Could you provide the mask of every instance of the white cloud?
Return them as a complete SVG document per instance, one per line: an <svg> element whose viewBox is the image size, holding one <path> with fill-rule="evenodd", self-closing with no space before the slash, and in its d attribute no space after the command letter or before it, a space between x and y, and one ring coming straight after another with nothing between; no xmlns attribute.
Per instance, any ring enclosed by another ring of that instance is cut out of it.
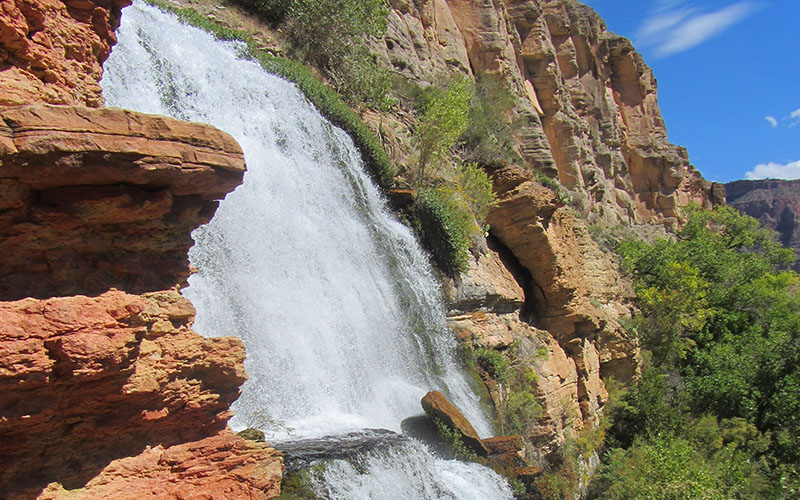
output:
<svg viewBox="0 0 800 500"><path fill-rule="evenodd" d="M765 120L768 121L771 127L774 128L778 127L778 120L773 116L767 116L766 115Z"/></svg>
<svg viewBox="0 0 800 500"><path fill-rule="evenodd" d="M785 164L774 163L758 164L753 170L746 172L745 177L752 180L759 179L800 179L800 161L796 161Z"/></svg>
<svg viewBox="0 0 800 500"><path fill-rule="evenodd" d="M791 121L789 125L789 128L791 128L799 124L800 124L800 109L798 109L794 111L788 116Z"/></svg>
<svg viewBox="0 0 800 500"><path fill-rule="evenodd" d="M699 45L714 36L719 34L731 26L744 19L756 10L755 4L750 1L741 1L712 12L703 12L698 8L691 6L680 0L664 0L650 17L645 20L640 27L637 34L637 43L654 47L657 56L667 56L679 53Z"/></svg>

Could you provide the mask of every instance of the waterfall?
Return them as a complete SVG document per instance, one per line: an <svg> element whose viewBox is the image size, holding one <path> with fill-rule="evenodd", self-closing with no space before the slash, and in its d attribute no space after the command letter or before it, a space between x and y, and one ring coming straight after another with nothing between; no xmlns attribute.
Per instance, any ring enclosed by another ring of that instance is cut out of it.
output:
<svg viewBox="0 0 800 500"><path fill-rule="evenodd" d="M209 123L233 135L242 146L248 167L243 184L224 199L210 223L195 230L190 262L199 269L183 292L197 306L196 330L205 336L239 336L246 345L248 379L234 408L233 427L258 426L271 433L273 439L317 436L364 428L385 428L399 432L401 419L421 413L420 398L431 388L445 392L485 437L491 428L465 375L455 360L455 340L446 327L441 295L426 258L408 229L390 214L381 195L365 173L358 153L348 135L325 120L294 85L270 74L246 57L246 47L238 42L219 42L206 32L180 23L174 16L138 2L123 11L118 43L106 64L102 87L108 105ZM474 498L509 498L508 487L491 470L475 465L455 464L433 457L422 445L413 441L365 458L366 479L397 481L405 473L409 483L420 473L391 462L410 455L442 484L437 493L419 498L464 498L464 484L476 483ZM359 472L348 469L344 461L318 487L330 498L369 498L369 484L354 490ZM393 498L418 498L416 492L398 493ZM494 493L483 497L480 487ZM385 474L393 468L394 480Z"/></svg>

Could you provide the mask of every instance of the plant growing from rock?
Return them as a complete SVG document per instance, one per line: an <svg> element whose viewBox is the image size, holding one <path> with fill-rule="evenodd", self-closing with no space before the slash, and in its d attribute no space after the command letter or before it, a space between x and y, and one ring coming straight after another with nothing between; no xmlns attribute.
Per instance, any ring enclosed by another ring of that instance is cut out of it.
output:
<svg viewBox="0 0 800 500"><path fill-rule="evenodd" d="M517 163L523 161L515 149L513 111L516 99L512 92L507 89L500 78L491 74L477 75L474 96L470 103L469 114L469 125L459 137L458 151L463 161L488 166L498 165L504 163Z"/></svg>
<svg viewBox="0 0 800 500"><path fill-rule="evenodd" d="M431 88L424 99L423 110L414 138L418 150L417 181L417 186L422 187L427 181L429 177L434 177L442 162L446 161L450 149L469 125L469 116L470 102L474 94L474 88L472 83L465 75L459 75L451 81L446 91L435 87Z"/></svg>

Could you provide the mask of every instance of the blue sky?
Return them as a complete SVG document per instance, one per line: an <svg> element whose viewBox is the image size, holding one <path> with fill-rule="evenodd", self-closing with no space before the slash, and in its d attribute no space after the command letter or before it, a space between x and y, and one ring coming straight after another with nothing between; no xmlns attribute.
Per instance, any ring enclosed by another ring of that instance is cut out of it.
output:
<svg viewBox="0 0 800 500"><path fill-rule="evenodd" d="M745 178L800 178L800 0L583 0L605 18L609 30L632 40L654 72L659 84L659 103L671 141L688 149L691 161L709 180L723 182Z"/></svg>

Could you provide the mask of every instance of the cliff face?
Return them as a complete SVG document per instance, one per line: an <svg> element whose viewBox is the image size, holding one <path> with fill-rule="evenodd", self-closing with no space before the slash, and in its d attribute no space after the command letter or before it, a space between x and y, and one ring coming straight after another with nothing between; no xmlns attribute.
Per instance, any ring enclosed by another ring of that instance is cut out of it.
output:
<svg viewBox="0 0 800 500"><path fill-rule="evenodd" d="M188 276L187 250L191 243L190 232L213 215L218 200L241 182L245 166L241 149L232 137L212 127L115 109L97 109L102 100L98 83L124 3L77 1L3 1L0 17L0 254L0 498L139 498L145 491L155 498L272 498L278 494L283 466L280 455L266 445L245 441L228 431L229 408L244 380L244 346L235 338L205 339L190 329L196 312L174 287Z"/></svg>
<svg viewBox="0 0 800 500"><path fill-rule="evenodd" d="M101 106L103 102L99 81L102 74L102 66L116 40L114 31L119 25L121 8L130 4L130 0L34 0L3 0L0 12L0 86L3 90L0 100L0 105L18 105L37 101L58 104L81 104L94 107Z"/></svg>
<svg viewBox="0 0 800 500"><path fill-rule="evenodd" d="M689 163L686 150L669 143L657 102L656 83L652 73L628 40L608 32L602 19L592 10L574 0L506 0L501 2L484 0L432 0L425 2L393 0L388 32L376 50L387 64L402 75L419 82L434 82L445 73L454 69L473 75L488 73L499 76L517 95L519 149L529 169L556 176L588 210L605 222L676 222L681 207L693 202L705 206L723 202L722 191L703 179ZM401 145L391 149L402 152Z"/></svg>
<svg viewBox="0 0 800 500"><path fill-rule="evenodd" d="M562 445L567 435L597 421L607 398L603 378L611 376L625 381L638 371L638 345L620 325L631 314L627 305L631 296L612 259L591 239L587 224L662 224L670 228L679 224L682 208L693 202L706 207L725 202L722 187L708 182L689 164L687 150L669 143L658 105L655 77L628 40L608 32L602 19L591 9L573 0L392 0L387 34L374 48L384 63L400 74L423 85L436 82L453 70L474 76L495 74L515 94L514 119L517 148L524 161L522 165L483 165L491 174L498 200L486 219L491 226L490 251L478 259L466 275L450 284L451 320L462 337L501 351L513 344L521 361L534 366L539 380L532 389L546 412L527 436L544 455ZM381 117L386 144L395 161L408 164L413 123L403 112ZM568 190L571 202L536 181L539 175L554 177ZM547 357L533 354L545 348ZM503 396L494 390L495 402Z"/></svg>
<svg viewBox="0 0 800 500"><path fill-rule="evenodd" d="M783 180L769 179L767 180L740 180L725 184L727 203L741 212L757 219L766 227L776 230L779 234L781 243L785 246L794 249L796 253L800 250L800 222L798 218L800 214L800 180ZM800 263L795 262L794 270L800 271Z"/></svg>

